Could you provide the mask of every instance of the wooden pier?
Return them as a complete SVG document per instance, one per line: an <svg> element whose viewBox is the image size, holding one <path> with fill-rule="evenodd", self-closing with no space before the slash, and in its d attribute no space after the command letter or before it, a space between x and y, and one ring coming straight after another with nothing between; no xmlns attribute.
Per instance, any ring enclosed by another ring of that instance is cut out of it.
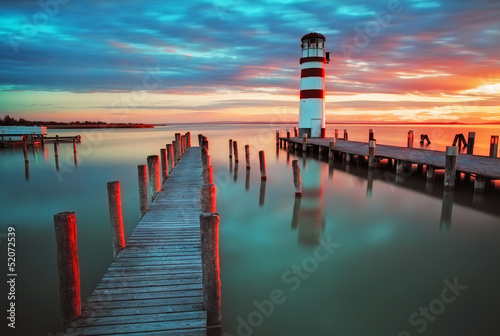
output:
<svg viewBox="0 0 500 336"><path fill-rule="evenodd" d="M445 169L446 152L441 151L401 147L376 144L375 155L375 160L379 160L387 159L412 164L423 165L437 169ZM473 175L478 179L500 180L500 159L495 157L490 157L467 154L458 154L456 165L456 169L457 173L463 173ZM331 138L311 138L306 141L302 138L294 137L279 137L279 143L287 147L291 146L302 149L305 141L307 149L310 148L317 151L327 151L330 147ZM335 143L333 151L338 154L346 153L350 156L355 156L369 157L369 147L368 143L353 141L349 141L338 139Z"/></svg>
<svg viewBox="0 0 500 336"><path fill-rule="evenodd" d="M203 182L201 152L200 147L187 147L155 199L149 206L149 210L144 216L128 240L125 247L110 266L96 289L83 306L81 316L70 324L66 334L72 335L207 335L207 313L204 307L202 276L202 264L200 230L200 217L201 211L200 192Z"/></svg>

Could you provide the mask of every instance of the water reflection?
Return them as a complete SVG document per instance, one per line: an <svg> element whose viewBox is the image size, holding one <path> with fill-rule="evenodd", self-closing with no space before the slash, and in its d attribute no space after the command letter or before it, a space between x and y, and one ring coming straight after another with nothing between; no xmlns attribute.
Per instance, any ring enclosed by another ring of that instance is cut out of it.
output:
<svg viewBox="0 0 500 336"><path fill-rule="evenodd" d="M266 180L261 180L260 188L259 199L259 204L260 206L264 206L265 200L266 184Z"/></svg>
<svg viewBox="0 0 500 336"><path fill-rule="evenodd" d="M237 181L238 171L238 162L236 162L234 168L234 172L233 179L235 183Z"/></svg>
<svg viewBox="0 0 500 336"><path fill-rule="evenodd" d="M249 191L250 179L250 169L247 169L246 171L245 188L246 191Z"/></svg>
<svg viewBox="0 0 500 336"><path fill-rule="evenodd" d="M449 231L451 226L451 222L452 212L453 206L454 192L453 190L444 190L443 195L442 209L441 212L440 227L441 231Z"/></svg>
<svg viewBox="0 0 500 336"><path fill-rule="evenodd" d="M29 181L30 177L29 165L29 161L25 161L25 177L26 181Z"/></svg>

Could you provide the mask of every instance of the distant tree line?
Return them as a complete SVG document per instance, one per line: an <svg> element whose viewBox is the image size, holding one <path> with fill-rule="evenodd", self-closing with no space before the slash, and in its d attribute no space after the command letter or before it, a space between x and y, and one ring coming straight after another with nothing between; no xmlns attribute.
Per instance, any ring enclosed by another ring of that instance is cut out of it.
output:
<svg viewBox="0 0 500 336"><path fill-rule="evenodd" d="M62 125L79 125L83 126L100 125L108 125L108 123L100 121L86 121L82 122L78 121L65 122L49 121L33 121L27 120L23 118L16 119L7 115L2 119L0 119L0 126L39 126ZM143 125L145 124L139 123L117 123L112 125Z"/></svg>

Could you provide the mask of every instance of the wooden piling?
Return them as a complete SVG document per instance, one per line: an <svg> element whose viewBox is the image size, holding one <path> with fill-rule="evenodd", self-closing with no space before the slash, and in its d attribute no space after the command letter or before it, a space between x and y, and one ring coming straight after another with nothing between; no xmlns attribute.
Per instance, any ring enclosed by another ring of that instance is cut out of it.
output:
<svg viewBox="0 0 500 336"><path fill-rule="evenodd" d="M203 213L215 213L216 211L216 192L215 185L213 184L203 184L200 190L200 194L201 208Z"/></svg>
<svg viewBox="0 0 500 336"><path fill-rule="evenodd" d="M212 166L209 166L203 169L203 183L206 184L213 184L213 170Z"/></svg>
<svg viewBox="0 0 500 336"><path fill-rule="evenodd" d="M173 170L175 163L174 164L175 159L174 157L173 148L172 144L166 144L167 163L168 171L169 173Z"/></svg>
<svg viewBox="0 0 500 336"><path fill-rule="evenodd" d="M250 168L250 156L249 145L245 145L245 149L246 165L246 169L249 170Z"/></svg>
<svg viewBox="0 0 500 336"><path fill-rule="evenodd" d="M344 129L344 140L347 141L348 141L348 133L347 129Z"/></svg>
<svg viewBox="0 0 500 336"><path fill-rule="evenodd" d="M59 164L58 147L58 143L56 142L54 142L54 154L55 158L56 170L59 171Z"/></svg>
<svg viewBox="0 0 500 336"><path fill-rule="evenodd" d="M444 182L444 189L453 189L455 184L456 172L456 165L458 152L458 148L454 146L447 146L446 149L445 173Z"/></svg>
<svg viewBox="0 0 500 336"><path fill-rule="evenodd" d="M426 173L426 177L427 181L433 181L435 177L435 167L428 165L427 166Z"/></svg>
<svg viewBox="0 0 500 336"><path fill-rule="evenodd" d="M374 129L369 129L369 141L376 139L374 137Z"/></svg>
<svg viewBox="0 0 500 336"><path fill-rule="evenodd" d="M202 268L202 278L204 297L204 306L207 312L207 326L217 326L221 324L221 305L220 307L221 295L220 270L219 265L219 214L215 213L201 213L200 218L201 244Z"/></svg>
<svg viewBox="0 0 500 336"><path fill-rule="evenodd" d="M301 177L300 172L299 162L298 160L294 160L292 161L293 179L295 191L295 196L297 197L301 197L302 195Z"/></svg>
<svg viewBox="0 0 500 336"><path fill-rule="evenodd" d="M239 162L238 153L237 141L233 141L234 157L235 162Z"/></svg>
<svg viewBox="0 0 500 336"><path fill-rule="evenodd" d="M175 166L179 160L179 155L177 149L177 143L174 139L174 141L172 141L173 154L174 162L173 166Z"/></svg>
<svg viewBox="0 0 500 336"><path fill-rule="evenodd" d="M494 158L496 158L498 153L498 148L499 138L498 134L497 136L492 135L491 137L490 146L490 150L489 157Z"/></svg>
<svg viewBox="0 0 500 336"><path fill-rule="evenodd" d="M477 175L476 176L474 186L474 191L475 193L479 192L480 193L484 191L486 186L486 180L483 176Z"/></svg>
<svg viewBox="0 0 500 336"><path fill-rule="evenodd" d="M298 137L298 127L294 127L294 136L297 137Z"/></svg>
<svg viewBox="0 0 500 336"><path fill-rule="evenodd" d="M78 161L77 154L77 139L73 139L73 144L74 156L74 160L76 166Z"/></svg>
<svg viewBox="0 0 500 336"><path fill-rule="evenodd" d="M475 141L475 137L476 133L474 132L469 132L468 135L467 150L467 154L473 154L474 145Z"/></svg>
<svg viewBox="0 0 500 336"><path fill-rule="evenodd" d="M276 145L279 146L280 138L279 140L280 135L280 131L278 130L276 130Z"/></svg>
<svg viewBox="0 0 500 336"><path fill-rule="evenodd" d="M369 143L369 147L368 164L369 168L371 168L375 167L376 164L375 159L375 153L376 141L374 140L370 140ZM370 134L373 135L373 133Z"/></svg>
<svg viewBox="0 0 500 336"><path fill-rule="evenodd" d="M187 147L191 147L191 136L190 132L188 132L186 133L186 137L187 143L186 141Z"/></svg>
<svg viewBox="0 0 500 336"><path fill-rule="evenodd" d="M335 129L335 133L334 136L336 141L337 141L339 136L338 135L339 131L338 133L338 129Z"/></svg>
<svg viewBox="0 0 500 336"><path fill-rule="evenodd" d="M329 145L328 160L331 161L334 159L335 140L336 139L332 138L331 137Z"/></svg>
<svg viewBox="0 0 500 336"><path fill-rule="evenodd" d="M61 310L63 322L63 330L65 331L71 322L77 319L81 314L80 274L78 257L77 234L76 220L74 212L62 212L54 215L55 232L57 247L57 255L58 271L60 294Z"/></svg>
<svg viewBox="0 0 500 336"><path fill-rule="evenodd" d="M161 189L160 175L159 171L160 171L159 159L158 155L151 155L147 157L148 174L152 198L154 200L158 194Z"/></svg>
<svg viewBox="0 0 500 336"><path fill-rule="evenodd" d="M259 151L259 157L261 176L261 180L267 180L266 169L265 158L264 151Z"/></svg>
<svg viewBox="0 0 500 336"><path fill-rule="evenodd" d="M139 193L139 199L141 218L148 210L148 204L147 183L147 169L146 165L138 165L138 171Z"/></svg>
<svg viewBox="0 0 500 336"><path fill-rule="evenodd" d="M303 134L302 149L304 153L306 152L307 148L307 134L305 131Z"/></svg>
<svg viewBox="0 0 500 336"><path fill-rule="evenodd" d="M113 240L113 247L115 259L118 254L125 246L124 230L123 225L122 209L120 189L120 185L118 181L107 182L108 199L110 218L112 230Z"/></svg>
<svg viewBox="0 0 500 336"><path fill-rule="evenodd" d="M407 148L413 148L414 138L414 132L415 131L412 130L408 131L407 138Z"/></svg>
<svg viewBox="0 0 500 336"><path fill-rule="evenodd" d="M179 142L181 141L180 137L180 133L175 133L175 147L176 147L174 152L176 155L176 161L177 163L180 159L180 158L182 155L180 147L181 143Z"/></svg>
<svg viewBox="0 0 500 336"><path fill-rule="evenodd" d="M232 158L232 152L233 144L233 140L231 139L229 139L229 158Z"/></svg>
<svg viewBox="0 0 500 336"><path fill-rule="evenodd" d="M161 150L160 148L161 168L161 181L163 184L168 177L167 159L166 154L166 148L162 148Z"/></svg>

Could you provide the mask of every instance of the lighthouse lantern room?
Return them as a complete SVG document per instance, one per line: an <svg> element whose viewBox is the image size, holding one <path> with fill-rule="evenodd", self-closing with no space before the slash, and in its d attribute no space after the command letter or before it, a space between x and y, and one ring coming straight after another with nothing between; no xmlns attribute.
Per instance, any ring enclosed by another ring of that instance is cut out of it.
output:
<svg viewBox="0 0 500 336"><path fill-rule="evenodd" d="M325 42L326 38L321 34L317 33L309 33L302 37L301 41L302 55L300 59L301 69L300 96L299 129L299 136L303 138L303 134L307 133L308 137L325 137L325 104L324 100L325 96L325 66L329 61L329 53L325 51Z"/></svg>

